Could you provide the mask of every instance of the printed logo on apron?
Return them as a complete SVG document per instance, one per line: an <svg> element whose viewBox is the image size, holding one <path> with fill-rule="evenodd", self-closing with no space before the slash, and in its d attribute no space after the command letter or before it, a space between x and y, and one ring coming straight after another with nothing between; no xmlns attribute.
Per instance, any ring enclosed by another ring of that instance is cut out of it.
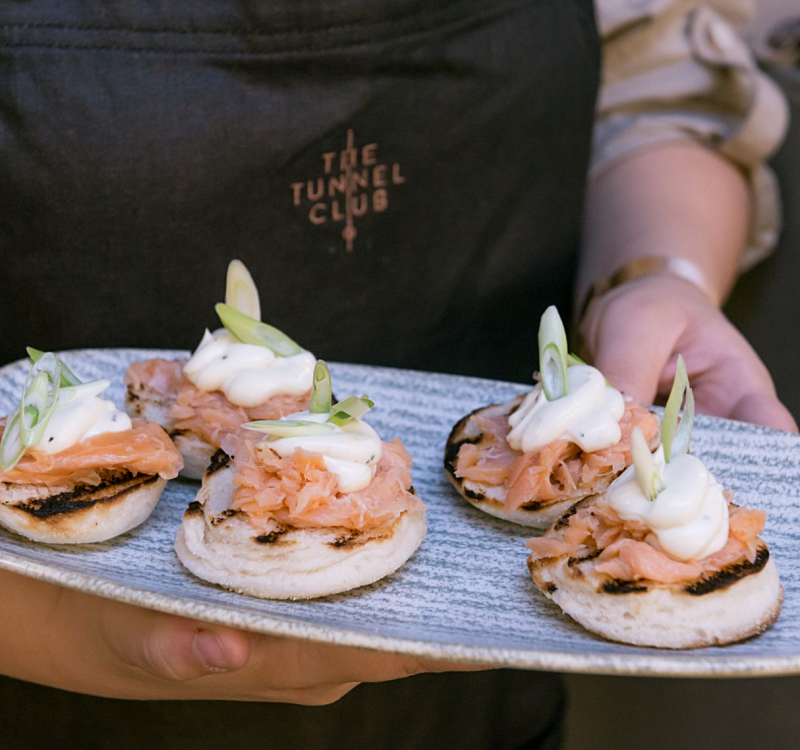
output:
<svg viewBox="0 0 800 750"><path fill-rule="evenodd" d="M357 232L356 221L369 213L382 213L389 208L390 192L394 186L405 184L406 180L399 162L387 163L379 161L378 144L373 142L360 146L356 145L354 131L349 129L344 150L321 153L322 175L291 183L292 205L305 209L308 221L315 225L325 225L331 223L343 223L342 235L347 252L353 252Z"/></svg>

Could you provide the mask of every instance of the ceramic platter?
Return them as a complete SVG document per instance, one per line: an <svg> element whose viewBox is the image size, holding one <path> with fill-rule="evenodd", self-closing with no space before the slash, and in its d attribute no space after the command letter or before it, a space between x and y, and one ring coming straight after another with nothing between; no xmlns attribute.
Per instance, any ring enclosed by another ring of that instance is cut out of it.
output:
<svg viewBox="0 0 800 750"><path fill-rule="evenodd" d="M265 633L418 656L507 667L589 673L677 676L746 676L800 673L800 437L731 421L700 417L696 423L692 448L725 485L735 490L738 503L763 507L769 512L765 537L776 560L785 590L784 610L777 624L761 635L733 646L670 652L609 643L586 632L540 595L527 573L525 540L531 532L474 510L455 493L442 470L443 447L451 426L464 414L484 404L503 401L525 390L527 386L470 378L336 363L332 368L336 393L368 393L377 403L369 418L384 439L400 436L414 457L413 483L429 508L429 533L418 552L400 571L378 583L349 593L312 601L290 602L263 601L228 592L197 579L183 569L173 551L173 540L184 510L199 485L181 480L170 482L156 510L144 525L107 543L71 547L36 544L0 530L0 567L20 574L148 608ZM186 353L137 350L91 350L65 353L64 360L83 380L109 378L114 384L107 394L121 406L123 399L122 377L129 362L156 356L178 357ZM0 414L7 414L16 404L28 366L22 362L0 368Z"/></svg>

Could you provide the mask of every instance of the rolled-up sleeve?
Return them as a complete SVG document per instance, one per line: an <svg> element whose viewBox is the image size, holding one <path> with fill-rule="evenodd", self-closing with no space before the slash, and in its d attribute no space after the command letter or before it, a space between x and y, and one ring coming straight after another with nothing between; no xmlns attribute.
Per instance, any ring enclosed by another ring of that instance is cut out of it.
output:
<svg viewBox="0 0 800 750"><path fill-rule="evenodd" d="M689 0L596 0L598 24L603 42L603 75L597 110L590 178L638 150L653 148L669 142L690 142L715 151L738 166L748 181L752 207L748 244L742 262L743 270L758 262L775 246L780 227L780 198L776 178L765 162L782 142L788 123L788 106L776 84L759 70L749 49L734 28L748 19L751 8L749 0L709 0L702 4Z"/></svg>

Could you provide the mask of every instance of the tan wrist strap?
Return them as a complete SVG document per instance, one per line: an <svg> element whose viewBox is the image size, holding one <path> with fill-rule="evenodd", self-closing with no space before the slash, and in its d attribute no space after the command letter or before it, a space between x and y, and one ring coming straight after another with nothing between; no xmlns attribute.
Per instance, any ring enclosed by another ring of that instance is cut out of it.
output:
<svg viewBox="0 0 800 750"><path fill-rule="evenodd" d="M662 256L644 256L635 259L619 268L610 276L605 279L594 282L588 292L577 317L578 322L582 321L591 303L611 290L631 281L648 276L667 275L678 277L690 282L702 291L717 304L720 302L710 288L705 275L701 268L693 262L685 258Z"/></svg>

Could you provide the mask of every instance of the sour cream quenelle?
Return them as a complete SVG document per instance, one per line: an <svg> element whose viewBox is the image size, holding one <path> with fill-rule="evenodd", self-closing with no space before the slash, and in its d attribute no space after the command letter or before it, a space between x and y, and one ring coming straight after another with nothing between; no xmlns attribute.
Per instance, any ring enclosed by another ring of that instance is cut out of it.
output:
<svg viewBox="0 0 800 750"><path fill-rule="evenodd" d="M121 411L110 401L100 398L98 394L110 386L109 381L98 381L71 388L64 388L58 396L62 403L57 404L46 426L42 437L33 445L33 449L48 454L59 453L89 438L108 432L122 432L131 429L132 423L128 415Z"/></svg>
<svg viewBox="0 0 800 750"><path fill-rule="evenodd" d="M303 435L294 437L272 438L267 439L266 444L282 457L290 456L297 448L322 455L327 469L338 476L339 491L343 493L353 492L366 488L374 476L382 454L381 440L376 431L368 424L360 420L353 420L340 427L327 423L332 413L313 413L306 411L288 416L285 421L297 420L322 424L327 424L330 430L321 434Z"/></svg>
<svg viewBox="0 0 800 750"><path fill-rule="evenodd" d="M687 454L675 456L668 464L665 460L663 446L660 446L653 459L660 474L663 487L654 500L648 499L636 478L634 466L630 467L610 486L607 495L608 502L623 520L639 521L652 530L653 539L647 538L649 542L675 559L682 560L701 559L722 549L727 541L729 530L729 511L722 487L697 457Z"/></svg>
<svg viewBox="0 0 800 750"><path fill-rule="evenodd" d="M282 394L303 395L309 391L316 359L313 354L305 350L287 357L280 357L267 347L242 342L226 329L221 329L212 334L207 329L200 344L183 369L186 378L202 391L222 391L231 403L248 408L258 406L274 396Z"/></svg>
<svg viewBox="0 0 800 750"><path fill-rule="evenodd" d="M620 392L607 384L601 372L595 368L587 365L573 365L567 369L567 394L555 400L548 400L540 384L528 394L519 407L508 419L511 429L507 437L509 445L515 450L527 452L541 448L556 440L562 439L578 444L583 451L594 452L617 444L622 436L619 422L625 410L624 399Z"/></svg>

